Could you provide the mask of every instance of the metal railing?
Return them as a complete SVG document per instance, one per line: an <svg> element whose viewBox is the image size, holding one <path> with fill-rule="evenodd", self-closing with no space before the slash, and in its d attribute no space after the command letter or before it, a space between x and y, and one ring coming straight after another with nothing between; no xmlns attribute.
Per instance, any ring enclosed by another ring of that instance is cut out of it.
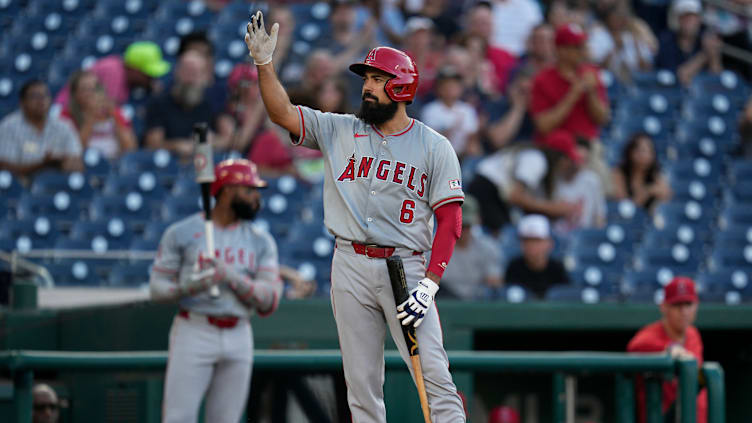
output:
<svg viewBox="0 0 752 423"><path fill-rule="evenodd" d="M449 351L448 356L453 371L486 372L541 372L553 374L554 423L573 422L576 384L572 383L578 374L609 373L615 374L617 411L617 423L635 422L633 387L630 375L641 374L678 378L680 388L677 409L678 423L695 423L698 374L696 360L674 359L664 354L641 354L578 352L501 352ZM31 423L32 393L34 370L162 370L166 365L167 353L162 351L120 352L10 351L0 353L0 366L11 372L14 384L13 403L14 414L12 423ZM256 369L305 372L316 371L338 371L342 369L341 353L337 350L256 350L254 354L254 365ZM722 368L716 363L706 363L701 370L708 390L709 406L708 423L725 423L725 394ZM646 382L647 403L649 407L648 423L662 422L661 409L661 377L647 377ZM405 363L396 351L386 351L385 356L385 367L390 370L406 370Z"/></svg>

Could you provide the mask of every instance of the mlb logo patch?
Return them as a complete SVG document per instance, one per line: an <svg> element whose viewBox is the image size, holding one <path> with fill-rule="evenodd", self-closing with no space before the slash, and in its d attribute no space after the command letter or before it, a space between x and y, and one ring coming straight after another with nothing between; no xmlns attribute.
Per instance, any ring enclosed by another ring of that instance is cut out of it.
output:
<svg viewBox="0 0 752 423"><path fill-rule="evenodd" d="M461 189L461 183L459 179L454 179L449 181L449 188L453 190L456 190Z"/></svg>

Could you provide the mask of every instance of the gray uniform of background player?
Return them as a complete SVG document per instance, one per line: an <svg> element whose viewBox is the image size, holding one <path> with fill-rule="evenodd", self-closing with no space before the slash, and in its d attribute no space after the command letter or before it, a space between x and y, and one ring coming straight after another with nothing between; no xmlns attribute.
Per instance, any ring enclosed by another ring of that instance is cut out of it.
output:
<svg viewBox="0 0 752 423"><path fill-rule="evenodd" d="M191 312L189 319L175 316L169 335L169 353L163 401L163 423L196 422L202 398L206 394L206 422L239 422L247 400L251 374L253 347L252 329L248 317L253 313L242 293L235 293L228 285L221 284L219 299L211 299L208 290L178 299L180 308ZM215 225L214 238L216 257L227 265L247 273L255 282L268 284L276 289L274 303L264 310L273 311L282 291L276 245L271 235L248 222L243 221L225 228ZM170 226L163 235L157 256L152 267L150 285L153 300L175 299L179 283L194 273L199 254L207 257L203 214L195 214ZM205 315L239 317L239 323L233 328L221 329L208 323Z"/></svg>
<svg viewBox="0 0 752 423"><path fill-rule="evenodd" d="M460 167L454 150L446 138L414 119L399 135L385 136L353 115L324 113L299 106L300 137L296 144L319 150L324 154L326 174L324 187L325 225L338 238L332 266L332 306L337 326L348 390L348 399L354 423L386 422L383 388L384 375L383 347L387 325L404 361L409 362L385 261L356 254L349 241L398 247L396 254L403 257L408 289L412 290L425 275L425 258L421 255L412 255L413 251L429 251L432 243L433 212L438 206L464 199L460 181ZM434 423L465 422L464 410L449 371L437 309L431 307L417 332L426 389Z"/></svg>

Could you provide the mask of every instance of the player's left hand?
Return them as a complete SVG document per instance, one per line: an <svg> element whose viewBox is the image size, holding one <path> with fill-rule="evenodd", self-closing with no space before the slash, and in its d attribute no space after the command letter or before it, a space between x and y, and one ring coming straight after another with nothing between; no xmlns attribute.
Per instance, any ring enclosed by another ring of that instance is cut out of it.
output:
<svg viewBox="0 0 752 423"><path fill-rule="evenodd" d="M215 284L228 284L231 286L244 277L241 273L228 266L222 261L216 258L210 257L201 257L199 260L199 269L201 273L208 270L213 270L213 279Z"/></svg>
<svg viewBox="0 0 752 423"><path fill-rule="evenodd" d="M439 285L429 278L424 278L418 282L418 286L410 292L408 300L397 306L397 317L401 322L404 327L412 324L416 328L420 325L434 300L435 295L439 288Z"/></svg>

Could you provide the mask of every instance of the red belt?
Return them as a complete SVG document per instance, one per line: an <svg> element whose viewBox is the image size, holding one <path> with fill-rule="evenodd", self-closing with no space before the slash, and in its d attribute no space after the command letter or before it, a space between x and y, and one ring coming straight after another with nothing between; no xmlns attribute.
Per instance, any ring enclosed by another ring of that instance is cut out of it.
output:
<svg viewBox="0 0 752 423"><path fill-rule="evenodd" d="M228 328L232 328L236 326L239 320L239 318L235 316L212 316L208 315L206 316L208 323L222 329ZM189 311L181 309L178 314L181 317L188 319L189 317Z"/></svg>
<svg viewBox="0 0 752 423"><path fill-rule="evenodd" d="M393 255L396 249L395 247L390 247L374 245L369 245L353 242L352 241L352 246L355 253L359 254L364 255L370 258L387 258ZM419 255L423 253L417 251L413 251L412 255Z"/></svg>

